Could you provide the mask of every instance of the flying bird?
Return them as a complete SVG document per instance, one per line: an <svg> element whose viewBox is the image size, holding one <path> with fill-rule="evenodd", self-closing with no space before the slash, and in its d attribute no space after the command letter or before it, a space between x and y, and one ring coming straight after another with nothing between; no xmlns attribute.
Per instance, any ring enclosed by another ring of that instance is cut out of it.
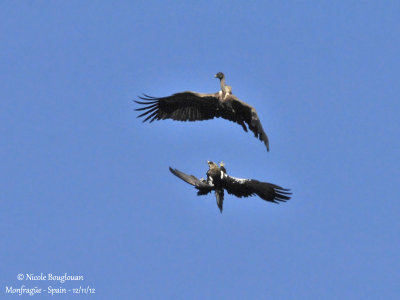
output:
<svg viewBox="0 0 400 300"><path fill-rule="evenodd" d="M220 80L221 90L216 93L208 94L189 91L181 92L165 97L153 97L145 94L138 97L144 101L134 101L143 106L134 110L139 111L144 111L137 117L144 117L143 122L149 121L169 119L180 121L194 121L207 120L220 117L237 123L247 132L248 128L253 132L255 137L263 142L269 152L269 140L263 128L257 113L253 107L237 98L232 92L231 86L225 84L225 77L223 73L219 72L214 76Z"/></svg>
<svg viewBox="0 0 400 300"><path fill-rule="evenodd" d="M209 168L207 172L207 179L199 179L192 175L188 175L176 169L169 168L170 172L184 181L194 186L198 190L197 195L205 195L215 190L217 205L221 213L223 209L224 191L225 190L230 194L240 197L247 197L256 195L266 201L275 203L284 202L290 199L291 191L277 185L252 179L243 179L230 176L227 174L223 162L219 166L215 163L211 161L207 161Z"/></svg>

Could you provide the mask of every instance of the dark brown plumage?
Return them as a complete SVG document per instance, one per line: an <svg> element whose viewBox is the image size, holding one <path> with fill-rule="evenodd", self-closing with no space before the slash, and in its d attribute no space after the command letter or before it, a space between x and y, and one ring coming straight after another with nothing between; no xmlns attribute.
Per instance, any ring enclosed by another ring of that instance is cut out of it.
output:
<svg viewBox="0 0 400 300"><path fill-rule="evenodd" d="M222 214L224 195L224 189L230 194L240 197L247 197L257 195L265 201L276 203L289 201L291 193L289 189L283 188L277 185L252 179L244 179L233 177L228 175L223 165L219 168L214 162L208 161L209 169L207 172L207 180L203 179L199 179L192 175L188 175L176 169L169 168L171 172L176 176L195 187L198 191L197 195L205 195L214 190L216 196L217 204Z"/></svg>
<svg viewBox="0 0 400 300"><path fill-rule="evenodd" d="M225 84L225 76L220 72L214 76L220 79L221 83L221 91L211 94L205 94L188 91L178 93L165 97L154 97L145 95L138 97L144 101L134 101L144 107L137 108L136 111L144 111L137 117L144 117L143 122L149 121L169 119L180 121L192 121L209 120L215 118L223 118L238 123L247 132L247 126L254 133L255 137L263 141L269 152L269 139L264 131L257 113L253 107L242 101L232 94L232 88Z"/></svg>

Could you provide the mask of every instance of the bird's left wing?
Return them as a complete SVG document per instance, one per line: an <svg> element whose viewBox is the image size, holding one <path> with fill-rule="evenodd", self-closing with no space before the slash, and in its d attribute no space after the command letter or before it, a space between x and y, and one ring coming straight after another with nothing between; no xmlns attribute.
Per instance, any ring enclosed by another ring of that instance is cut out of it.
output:
<svg viewBox="0 0 400 300"><path fill-rule="evenodd" d="M256 194L261 198L267 201L277 203L281 202L285 202L290 199L291 194L289 189L282 188L280 186L265 182L261 182L257 180L249 179L243 179L234 177L227 175L223 180L224 187L229 194L232 194L238 197L247 197L252 196Z"/></svg>
<svg viewBox="0 0 400 300"><path fill-rule="evenodd" d="M196 177L192 175L188 175L176 169L171 169L173 168L169 167L170 172L184 181L192 185L197 189L199 190L199 194L203 195L208 193L212 191L214 187L213 185L209 183L205 180L200 180Z"/></svg>
<svg viewBox="0 0 400 300"><path fill-rule="evenodd" d="M263 141L269 152L269 142L267 134L265 133L260 120L256 111L252 106L240 100L236 97L234 95L230 95L232 106L235 112L236 118L241 118L245 122L246 122L250 130L254 133L255 137Z"/></svg>

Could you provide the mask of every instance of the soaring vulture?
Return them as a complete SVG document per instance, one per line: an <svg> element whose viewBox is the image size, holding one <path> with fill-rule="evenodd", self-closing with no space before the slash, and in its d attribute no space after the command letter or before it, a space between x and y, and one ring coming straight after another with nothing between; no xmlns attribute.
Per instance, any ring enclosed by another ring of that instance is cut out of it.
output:
<svg viewBox="0 0 400 300"><path fill-rule="evenodd" d="M269 152L269 143L267 135L264 131L256 111L253 107L242 101L232 94L232 88L225 84L225 77L223 73L219 72L214 76L220 80L221 89L218 93L208 94L187 91L178 93L165 97L154 97L144 94L143 97L138 97L144 101L134 101L137 103L143 105L143 107L137 108L136 111L145 111L137 117L144 117L143 122L148 121L170 119L178 121L192 121L207 120L220 117L238 123L247 132L246 124L253 133L255 137L263 141Z"/></svg>
<svg viewBox="0 0 400 300"><path fill-rule="evenodd" d="M225 190L230 194L240 197L247 197L257 195L264 200L275 203L284 202L290 199L290 190L280 187L280 186L265 182L261 182L253 179L243 179L234 177L227 175L226 170L223 163L220 164L220 168L215 162L207 161L209 168L207 172L207 179L199 179L192 175L188 175L176 169L169 168L170 171L176 176L188 183L192 185L198 190L197 195L205 195L215 190L216 201L221 213L223 209L224 191Z"/></svg>

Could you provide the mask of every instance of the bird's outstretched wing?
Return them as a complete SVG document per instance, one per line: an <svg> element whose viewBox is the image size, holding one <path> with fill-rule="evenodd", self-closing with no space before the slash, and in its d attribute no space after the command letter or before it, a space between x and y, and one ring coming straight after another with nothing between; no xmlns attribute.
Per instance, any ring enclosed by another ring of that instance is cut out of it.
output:
<svg viewBox="0 0 400 300"><path fill-rule="evenodd" d="M188 175L176 169L171 169L173 168L169 167L170 172L184 181L192 185L197 189L199 190L198 195L203 195L207 194L213 190L214 186L206 181L207 180L200 180L196 177L192 175Z"/></svg>
<svg viewBox="0 0 400 300"><path fill-rule="evenodd" d="M261 198L267 201L277 203L281 202L285 202L290 199L291 192L289 190L273 184L251 179L242 179L233 177L228 175L223 180L225 188L229 194L232 194L238 197L247 197L252 196L256 194Z"/></svg>
<svg viewBox="0 0 400 300"><path fill-rule="evenodd" d="M233 95L229 96L231 103L233 110L234 108L235 114L236 122L239 122L236 120L240 119L246 123L251 131L253 132L255 137L263 141L269 152L269 142L267 134L264 131L261 122L255 109L250 105L242 101Z"/></svg>
<svg viewBox="0 0 400 300"><path fill-rule="evenodd" d="M187 91L185 92L177 93L167 97L154 97L146 95L138 97L144 101L135 101L135 102L145 106L135 109L137 111L145 111L137 117L145 117L143 122L147 121L152 122L155 120L159 120L170 119L178 121L192 121L213 119L215 117L220 117L219 106L218 93L214 94L204 94Z"/></svg>

